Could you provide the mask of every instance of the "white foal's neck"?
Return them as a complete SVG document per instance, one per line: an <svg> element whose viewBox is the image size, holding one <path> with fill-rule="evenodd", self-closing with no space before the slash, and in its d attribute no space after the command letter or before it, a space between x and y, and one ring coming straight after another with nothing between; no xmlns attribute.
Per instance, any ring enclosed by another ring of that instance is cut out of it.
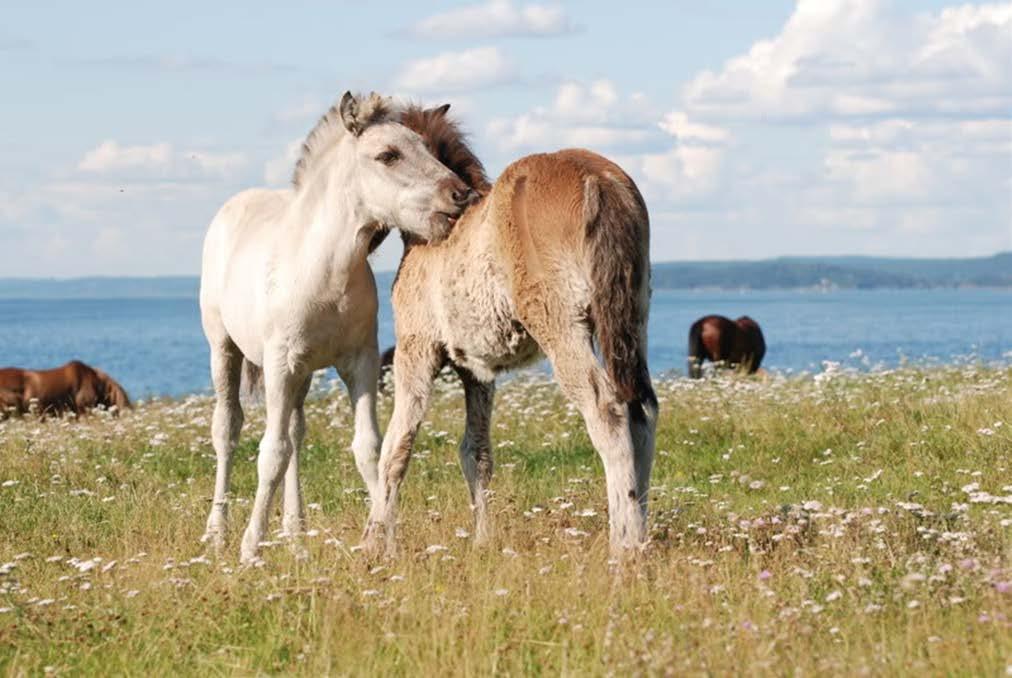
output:
<svg viewBox="0 0 1012 678"><path fill-rule="evenodd" d="M324 154L336 156L330 163L324 158L322 171L311 172L302 180L306 182L296 189L296 195L291 208L290 225L295 232L301 231L302 245L299 250L299 264L298 275L321 275L329 279L337 271L355 269L366 260L370 238L378 226L366 212L358 192L353 170L349 163L342 163L338 158L341 145L350 144L350 140L344 140Z"/></svg>

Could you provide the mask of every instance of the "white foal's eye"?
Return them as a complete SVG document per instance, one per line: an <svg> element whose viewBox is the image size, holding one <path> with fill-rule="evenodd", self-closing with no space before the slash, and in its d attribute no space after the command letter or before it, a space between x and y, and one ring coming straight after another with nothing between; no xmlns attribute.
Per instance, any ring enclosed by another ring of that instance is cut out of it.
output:
<svg viewBox="0 0 1012 678"><path fill-rule="evenodd" d="M402 157L401 153L397 148L389 147L378 155L376 156L376 160L386 165L392 165Z"/></svg>

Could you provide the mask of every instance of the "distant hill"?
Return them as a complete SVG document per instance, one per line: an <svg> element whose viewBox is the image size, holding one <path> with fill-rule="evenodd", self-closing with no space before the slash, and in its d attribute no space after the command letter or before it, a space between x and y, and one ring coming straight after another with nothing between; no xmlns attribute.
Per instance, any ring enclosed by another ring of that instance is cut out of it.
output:
<svg viewBox="0 0 1012 678"><path fill-rule="evenodd" d="M844 288L854 289L960 287L1012 287L1012 251L988 257L959 259L917 259L850 256L836 257L787 257L755 261L663 262L653 264L653 287L659 289L687 289L708 288L741 289Z"/></svg>
<svg viewBox="0 0 1012 678"><path fill-rule="evenodd" d="M653 263L653 288L658 289L762 289L835 288L854 289L960 287L989 287L1012 288L1012 251L988 257L957 259L884 258L856 256L821 257L790 257L753 261L660 262ZM67 279L0 278L0 298L197 298L200 280L195 276L170 277L95 277ZM377 287L382 291L388 291L392 285L393 272L378 272Z"/></svg>

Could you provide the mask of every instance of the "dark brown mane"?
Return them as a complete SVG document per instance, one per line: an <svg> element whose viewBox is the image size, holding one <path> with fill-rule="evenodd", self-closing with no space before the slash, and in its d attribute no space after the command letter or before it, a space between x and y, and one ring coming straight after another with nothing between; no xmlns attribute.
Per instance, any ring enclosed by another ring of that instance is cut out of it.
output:
<svg viewBox="0 0 1012 678"><path fill-rule="evenodd" d="M455 173L471 188L483 195L492 188L482 164L467 143L466 135L460 130L459 123L446 116L446 107L425 109L413 103L407 107L401 115L401 123L422 136L431 153L443 164Z"/></svg>

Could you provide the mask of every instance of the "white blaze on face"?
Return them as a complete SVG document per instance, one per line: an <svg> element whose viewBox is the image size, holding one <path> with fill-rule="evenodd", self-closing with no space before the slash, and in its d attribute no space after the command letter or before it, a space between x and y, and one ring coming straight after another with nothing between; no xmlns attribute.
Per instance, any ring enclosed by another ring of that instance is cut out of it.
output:
<svg viewBox="0 0 1012 678"><path fill-rule="evenodd" d="M381 222L408 232L426 240L442 236L444 228L438 213L454 215L459 211L452 199L450 183L455 177L449 170L430 154L420 135L397 123L390 122L373 125L364 130L355 142L362 201L371 215Z"/></svg>

